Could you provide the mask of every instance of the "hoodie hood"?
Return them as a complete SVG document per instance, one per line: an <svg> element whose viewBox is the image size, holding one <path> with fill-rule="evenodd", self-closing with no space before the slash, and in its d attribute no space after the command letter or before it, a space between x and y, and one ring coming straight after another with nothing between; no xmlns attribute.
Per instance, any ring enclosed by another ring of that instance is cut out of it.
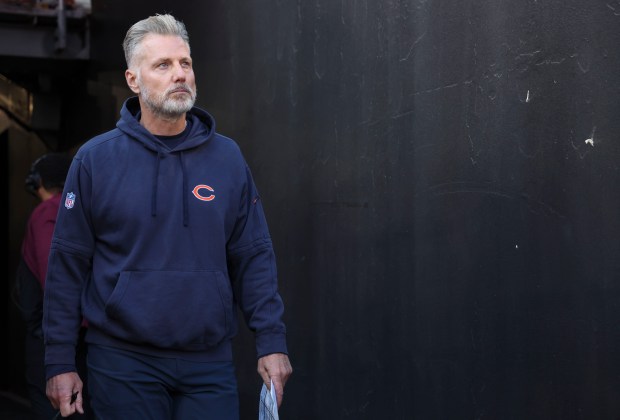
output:
<svg viewBox="0 0 620 420"><path fill-rule="evenodd" d="M180 144L175 148L170 150L155 136L149 132L140 124L141 110L138 97L136 96L127 99L124 103L120 113L121 117L116 124L118 128L130 137L141 143L148 149L158 152L166 152L173 153L188 150L201 145L211 140L215 132L215 120L209 113L197 107L193 107L186 115L186 119L191 121L190 131L187 136L187 140Z"/></svg>
<svg viewBox="0 0 620 420"><path fill-rule="evenodd" d="M153 180L151 199L151 217L157 217L157 206L158 184L161 160L166 155L177 155L181 169L183 180L182 198L183 208L183 226L189 227L188 194L184 193L188 190L187 174L184 156L185 152L211 141L215 133L215 119L209 114L200 108L194 107L186 114L186 119L190 120L189 129L185 140L174 148L170 149L159 139L140 124L141 110L138 97L134 96L126 100L121 110L121 117L117 123L117 128L123 132L130 138L139 142L147 149L153 152L154 157Z"/></svg>

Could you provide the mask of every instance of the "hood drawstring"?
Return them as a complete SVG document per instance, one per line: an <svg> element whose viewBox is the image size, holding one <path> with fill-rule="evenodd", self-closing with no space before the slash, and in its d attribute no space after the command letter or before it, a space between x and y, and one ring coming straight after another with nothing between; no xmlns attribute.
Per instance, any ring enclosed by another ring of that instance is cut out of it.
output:
<svg viewBox="0 0 620 420"><path fill-rule="evenodd" d="M182 189L183 211L183 223L184 227L187 227L189 223L188 199L188 188L186 168L184 160L184 155L182 151L179 153L179 157L182 170L183 179L182 183L183 187Z"/></svg>
<svg viewBox="0 0 620 420"><path fill-rule="evenodd" d="M160 161L162 157L161 151L158 147L157 154L157 158L155 168L153 187L152 198L151 209L151 213L152 217L155 217L157 213L157 200L158 182L158 178L160 165Z"/></svg>

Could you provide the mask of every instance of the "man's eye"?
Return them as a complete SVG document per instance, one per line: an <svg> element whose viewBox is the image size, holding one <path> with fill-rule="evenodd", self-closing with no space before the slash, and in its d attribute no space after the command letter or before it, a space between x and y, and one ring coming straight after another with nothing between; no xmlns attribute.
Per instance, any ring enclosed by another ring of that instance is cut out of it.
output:
<svg viewBox="0 0 620 420"><path fill-rule="evenodd" d="M168 67L168 64L166 63L160 63L158 66L158 68L160 68L164 69Z"/></svg>

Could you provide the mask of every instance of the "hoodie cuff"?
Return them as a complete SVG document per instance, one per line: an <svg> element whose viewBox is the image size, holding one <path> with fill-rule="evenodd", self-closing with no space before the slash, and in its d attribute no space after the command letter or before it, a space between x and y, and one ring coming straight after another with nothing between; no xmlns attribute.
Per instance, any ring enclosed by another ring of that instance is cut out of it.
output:
<svg viewBox="0 0 620 420"><path fill-rule="evenodd" d="M256 335L256 343L257 359L267 355L275 353L283 353L288 355L286 340L286 333L267 333L267 334Z"/></svg>
<svg viewBox="0 0 620 420"><path fill-rule="evenodd" d="M77 370L75 366L76 349L74 344L47 344L45 347L45 363L46 379L59 374Z"/></svg>
<svg viewBox="0 0 620 420"><path fill-rule="evenodd" d="M47 365L46 368L46 381L55 376L65 373L72 372L76 372L76 367L73 365Z"/></svg>

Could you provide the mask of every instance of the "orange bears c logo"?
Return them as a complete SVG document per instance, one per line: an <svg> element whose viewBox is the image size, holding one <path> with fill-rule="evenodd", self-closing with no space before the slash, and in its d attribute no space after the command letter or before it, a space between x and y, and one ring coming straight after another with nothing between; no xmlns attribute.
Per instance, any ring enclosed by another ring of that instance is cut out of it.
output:
<svg viewBox="0 0 620 420"><path fill-rule="evenodd" d="M204 184L200 184L200 185L195 186L193 190L192 191L193 195L200 200L205 201L211 201L215 198L215 194L206 195L202 195L200 191L203 190L207 190L211 192L215 192L213 188L209 186Z"/></svg>

